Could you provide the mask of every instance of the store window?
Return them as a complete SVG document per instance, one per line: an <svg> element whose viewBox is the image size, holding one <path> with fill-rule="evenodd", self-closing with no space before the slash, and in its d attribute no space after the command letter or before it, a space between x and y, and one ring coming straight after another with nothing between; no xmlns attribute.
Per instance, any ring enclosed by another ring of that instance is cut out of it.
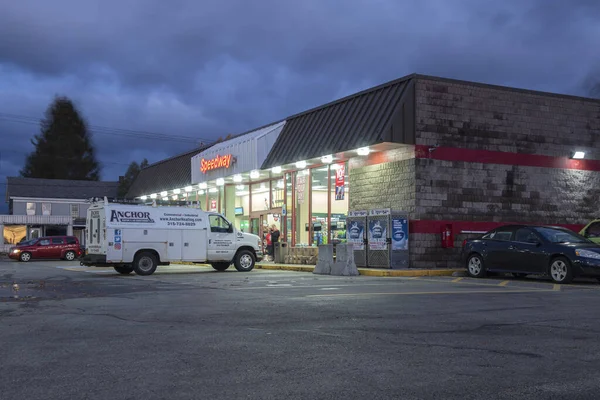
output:
<svg viewBox="0 0 600 400"><path fill-rule="evenodd" d="M309 237L309 188L310 170L297 171L295 175L295 198L295 214L294 218L296 227L295 238L297 246L306 246L310 245L311 241Z"/></svg>
<svg viewBox="0 0 600 400"><path fill-rule="evenodd" d="M270 198L269 189L269 182L262 182L258 183L251 184L252 196L252 212L269 210L269 196Z"/></svg>
<svg viewBox="0 0 600 400"><path fill-rule="evenodd" d="M208 207L207 211L212 212L219 212L219 202L220 198L219 193L220 192L219 188L214 187L208 189Z"/></svg>
<svg viewBox="0 0 600 400"><path fill-rule="evenodd" d="M328 244L328 189L329 188L328 183L329 166L316 168L311 170L312 193L311 198L312 202L311 207L311 215L312 231L311 244L316 246L324 244Z"/></svg>
<svg viewBox="0 0 600 400"><path fill-rule="evenodd" d="M284 201L284 191L285 185L283 177L278 179L271 181L271 208L282 208Z"/></svg>
<svg viewBox="0 0 600 400"><path fill-rule="evenodd" d="M226 201L227 207L226 216L229 220L233 221L237 229L243 232L250 232L249 221L250 210L249 191L249 185L239 184L238 185L226 187Z"/></svg>
<svg viewBox="0 0 600 400"><path fill-rule="evenodd" d="M332 244L343 243L347 242L346 233L346 220L348 212L348 207L349 203L348 198L349 194L348 177L348 163L331 164L331 177L330 175L331 185L330 199L331 205L331 218L330 235Z"/></svg>
<svg viewBox="0 0 600 400"><path fill-rule="evenodd" d="M202 210L206 211L207 209L207 195L205 191L204 190L200 190L189 196L189 201L196 205L199 205Z"/></svg>
<svg viewBox="0 0 600 400"><path fill-rule="evenodd" d="M288 173L285 177L286 193L286 215L287 213L286 220L286 230L285 230L288 243L292 243L293 223L294 212L293 207L293 197L292 178L292 174Z"/></svg>

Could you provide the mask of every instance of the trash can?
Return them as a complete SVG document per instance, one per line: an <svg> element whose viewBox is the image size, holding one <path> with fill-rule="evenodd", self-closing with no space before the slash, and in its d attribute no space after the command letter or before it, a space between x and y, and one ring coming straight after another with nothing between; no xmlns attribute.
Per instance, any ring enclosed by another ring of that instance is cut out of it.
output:
<svg viewBox="0 0 600 400"><path fill-rule="evenodd" d="M284 263L285 258L288 254L288 243L284 242L275 242L274 245L274 262L277 263Z"/></svg>

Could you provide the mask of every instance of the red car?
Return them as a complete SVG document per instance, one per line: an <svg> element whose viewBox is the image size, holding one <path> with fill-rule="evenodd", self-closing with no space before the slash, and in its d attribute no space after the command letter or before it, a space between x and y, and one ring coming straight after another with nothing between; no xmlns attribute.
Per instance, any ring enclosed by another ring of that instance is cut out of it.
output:
<svg viewBox="0 0 600 400"><path fill-rule="evenodd" d="M82 252L78 238L71 236L53 236L51 237L44 237L28 241L18 245L10 249L9 254L10 258L24 262L28 262L32 259L63 259L68 261L72 261L81 256Z"/></svg>

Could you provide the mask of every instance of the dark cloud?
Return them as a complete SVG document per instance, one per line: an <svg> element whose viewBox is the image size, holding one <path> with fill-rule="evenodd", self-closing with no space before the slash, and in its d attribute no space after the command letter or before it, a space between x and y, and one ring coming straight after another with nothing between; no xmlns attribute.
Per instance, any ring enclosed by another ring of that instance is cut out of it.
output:
<svg viewBox="0 0 600 400"><path fill-rule="evenodd" d="M278 0L247 1L137 0L55 0L51 2L28 0L3 4L0 22L0 112L39 118L56 93L74 98L91 125L194 137L197 141L148 140L96 130L94 136L105 179L116 179L130 161L147 157L151 162L194 147L200 140L238 133L385 81L414 72L573 94L590 95L600 82L600 23L600 3L596 0L509 0L501 2L489 0L368 0L283 2ZM38 131L37 125L0 118L0 135L3 144L0 177L17 174L30 148L29 138Z"/></svg>

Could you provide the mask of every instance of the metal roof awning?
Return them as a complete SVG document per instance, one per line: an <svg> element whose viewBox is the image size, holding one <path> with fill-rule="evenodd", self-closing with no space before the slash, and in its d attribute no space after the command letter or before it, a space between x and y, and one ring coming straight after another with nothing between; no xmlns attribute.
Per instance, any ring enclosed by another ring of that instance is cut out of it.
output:
<svg viewBox="0 0 600 400"><path fill-rule="evenodd" d="M288 118L286 124L261 168L266 169L295 162L348 151L387 142L388 143L415 144L415 84L413 75L356 94Z"/></svg>

